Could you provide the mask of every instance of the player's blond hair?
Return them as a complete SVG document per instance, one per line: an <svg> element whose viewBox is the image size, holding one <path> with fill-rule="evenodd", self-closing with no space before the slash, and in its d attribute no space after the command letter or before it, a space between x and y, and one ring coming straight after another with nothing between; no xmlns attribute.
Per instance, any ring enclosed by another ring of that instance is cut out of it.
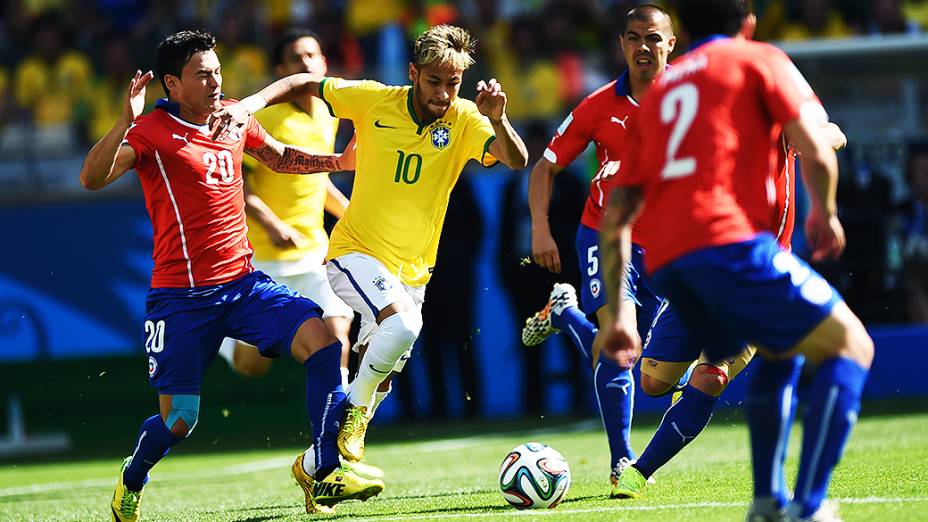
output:
<svg viewBox="0 0 928 522"><path fill-rule="evenodd" d="M432 27L420 35L416 40L414 45L413 64L417 67L433 64L448 65L456 69L466 69L475 62L472 56L476 48L476 41L467 30L460 27L442 24Z"/></svg>

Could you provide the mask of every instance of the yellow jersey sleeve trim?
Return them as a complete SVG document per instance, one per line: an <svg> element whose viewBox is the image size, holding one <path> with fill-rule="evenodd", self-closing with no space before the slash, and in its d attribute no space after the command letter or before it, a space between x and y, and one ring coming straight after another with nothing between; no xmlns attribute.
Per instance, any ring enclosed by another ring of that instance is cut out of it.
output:
<svg viewBox="0 0 928 522"><path fill-rule="evenodd" d="M485 159L488 153L488 150L491 144L497 137L495 135L489 137L486 141L483 148L483 153L481 157L481 164L487 168L495 166L500 161L496 158L491 156L493 158L493 162L489 164L486 164Z"/></svg>
<svg viewBox="0 0 928 522"><path fill-rule="evenodd" d="M325 76L321 81L319 85L319 95L320 99L324 102L329 112L332 117L337 117L332 107L329 102L325 99L324 90L326 82L331 78Z"/></svg>

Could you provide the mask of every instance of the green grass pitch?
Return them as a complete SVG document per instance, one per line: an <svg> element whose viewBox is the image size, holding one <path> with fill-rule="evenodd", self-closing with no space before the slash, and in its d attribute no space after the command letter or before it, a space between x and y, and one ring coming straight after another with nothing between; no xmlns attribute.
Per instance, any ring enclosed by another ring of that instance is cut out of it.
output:
<svg viewBox="0 0 928 522"><path fill-rule="evenodd" d="M475 424L468 433L431 428L408 434L396 426L375 431L370 435L367 462L385 468L387 488L381 496L365 503L351 502L340 505L335 516L314 518L391 521L420 520L523 520L544 515L544 520L620 520L643 521L693 520L743 520L751 487L748 436L744 424L727 422L721 414L709 428L676 459L658 473L644 500L634 501L609 500L607 475L608 457L602 428L592 421L570 424L544 420L517 428ZM143 520L176 521L229 521L306 520L300 490L289 476L289 465L300 448L221 453L200 453L179 448L156 468L143 500ZM841 513L847 521L881 520L904 521L928 521L928 413L863 417L833 478L830 496L841 500ZM105 521L120 459L0 466L0 520ZM572 472L572 484L566 500L554 510L518 512L503 501L496 484L499 463L511 447L530 440L545 442L565 454ZM633 430L634 447L643 448L655 425L647 424ZM788 463L789 477L795 476L799 430L793 434ZM394 442L378 442L392 429Z"/></svg>

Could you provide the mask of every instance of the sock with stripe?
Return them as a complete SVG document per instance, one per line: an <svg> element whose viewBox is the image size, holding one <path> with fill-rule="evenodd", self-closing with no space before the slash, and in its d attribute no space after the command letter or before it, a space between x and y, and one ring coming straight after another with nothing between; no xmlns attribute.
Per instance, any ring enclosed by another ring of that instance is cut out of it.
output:
<svg viewBox="0 0 928 522"><path fill-rule="evenodd" d="M630 443L630 434L632 421L635 389L631 370L622 368L611 361L601 358L594 371L594 388L603 424L606 432L611 454L611 466L613 467L623 458L634 460L635 456Z"/></svg>
<svg viewBox="0 0 928 522"><path fill-rule="evenodd" d="M342 379L340 369L341 343L337 341L312 354L303 364L306 371L306 390L307 408L312 426L312 437L315 456L316 472L314 476L315 480L322 480L339 466L339 454L336 443L336 438L346 402L346 395L342 387Z"/></svg>
<svg viewBox="0 0 928 522"><path fill-rule="evenodd" d="M811 385L809 406L804 418L802 450L798 476L790 511L802 518L809 517L816 512L825 497L832 471L839 461L851 431L856 422L860 406L860 397L869 371L850 359L838 357L824 361L816 372Z"/></svg>
<svg viewBox="0 0 928 522"><path fill-rule="evenodd" d="M681 398L666 411L658 428L648 445L634 465L645 477L650 477L661 467L674 457L700 433L708 425L718 398L701 391L691 385L684 387Z"/></svg>
<svg viewBox="0 0 928 522"><path fill-rule="evenodd" d="M572 342L590 364L592 363L592 346L597 330L596 326L588 320L586 316L581 310L574 306L568 306L559 314L551 312L551 322L553 327L559 329L570 338Z"/></svg>
<svg viewBox="0 0 928 522"><path fill-rule="evenodd" d="M170 448L180 442L183 438L175 436L166 426L160 415L155 415L145 420L141 426L135 450L129 465L125 469L123 477L125 486L132 491L140 491L148 481L148 472L169 452Z"/></svg>
<svg viewBox="0 0 928 522"><path fill-rule="evenodd" d="M804 358L798 357L776 361L758 357L753 372L753 377L748 389L747 404L748 423L751 443L755 500L760 499L776 510L784 507L789 500L783 470L790 430L795 412L795 387L799 377Z"/></svg>

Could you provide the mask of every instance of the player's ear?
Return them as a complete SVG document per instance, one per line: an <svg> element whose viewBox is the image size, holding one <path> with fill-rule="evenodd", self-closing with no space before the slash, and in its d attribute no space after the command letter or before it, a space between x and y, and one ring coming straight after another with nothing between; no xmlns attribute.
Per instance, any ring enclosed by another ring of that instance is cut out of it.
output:
<svg viewBox="0 0 928 522"><path fill-rule="evenodd" d="M409 72L408 70L409 80L412 81L414 85L415 84L418 71L417 70L414 64L410 62L409 65Z"/></svg>
<svg viewBox="0 0 928 522"><path fill-rule="evenodd" d="M671 35L669 39L668 40L668 54L672 53L674 51L675 45L677 41L676 35Z"/></svg>
<svg viewBox="0 0 928 522"><path fill-rule="evenodd" d="M164 95L169 96L174 91L180 89L180 78L174 75L170 74L166 74L164 77L164 83L168 90Z"/></svg>
<svg viewBox="0 0 928 522"><path fill-rule="evenodd" d="M752 40L757 24L757 19L755 13L749 13L745 18L742 23L741 29L738 33L746 40Z"/></svg>

